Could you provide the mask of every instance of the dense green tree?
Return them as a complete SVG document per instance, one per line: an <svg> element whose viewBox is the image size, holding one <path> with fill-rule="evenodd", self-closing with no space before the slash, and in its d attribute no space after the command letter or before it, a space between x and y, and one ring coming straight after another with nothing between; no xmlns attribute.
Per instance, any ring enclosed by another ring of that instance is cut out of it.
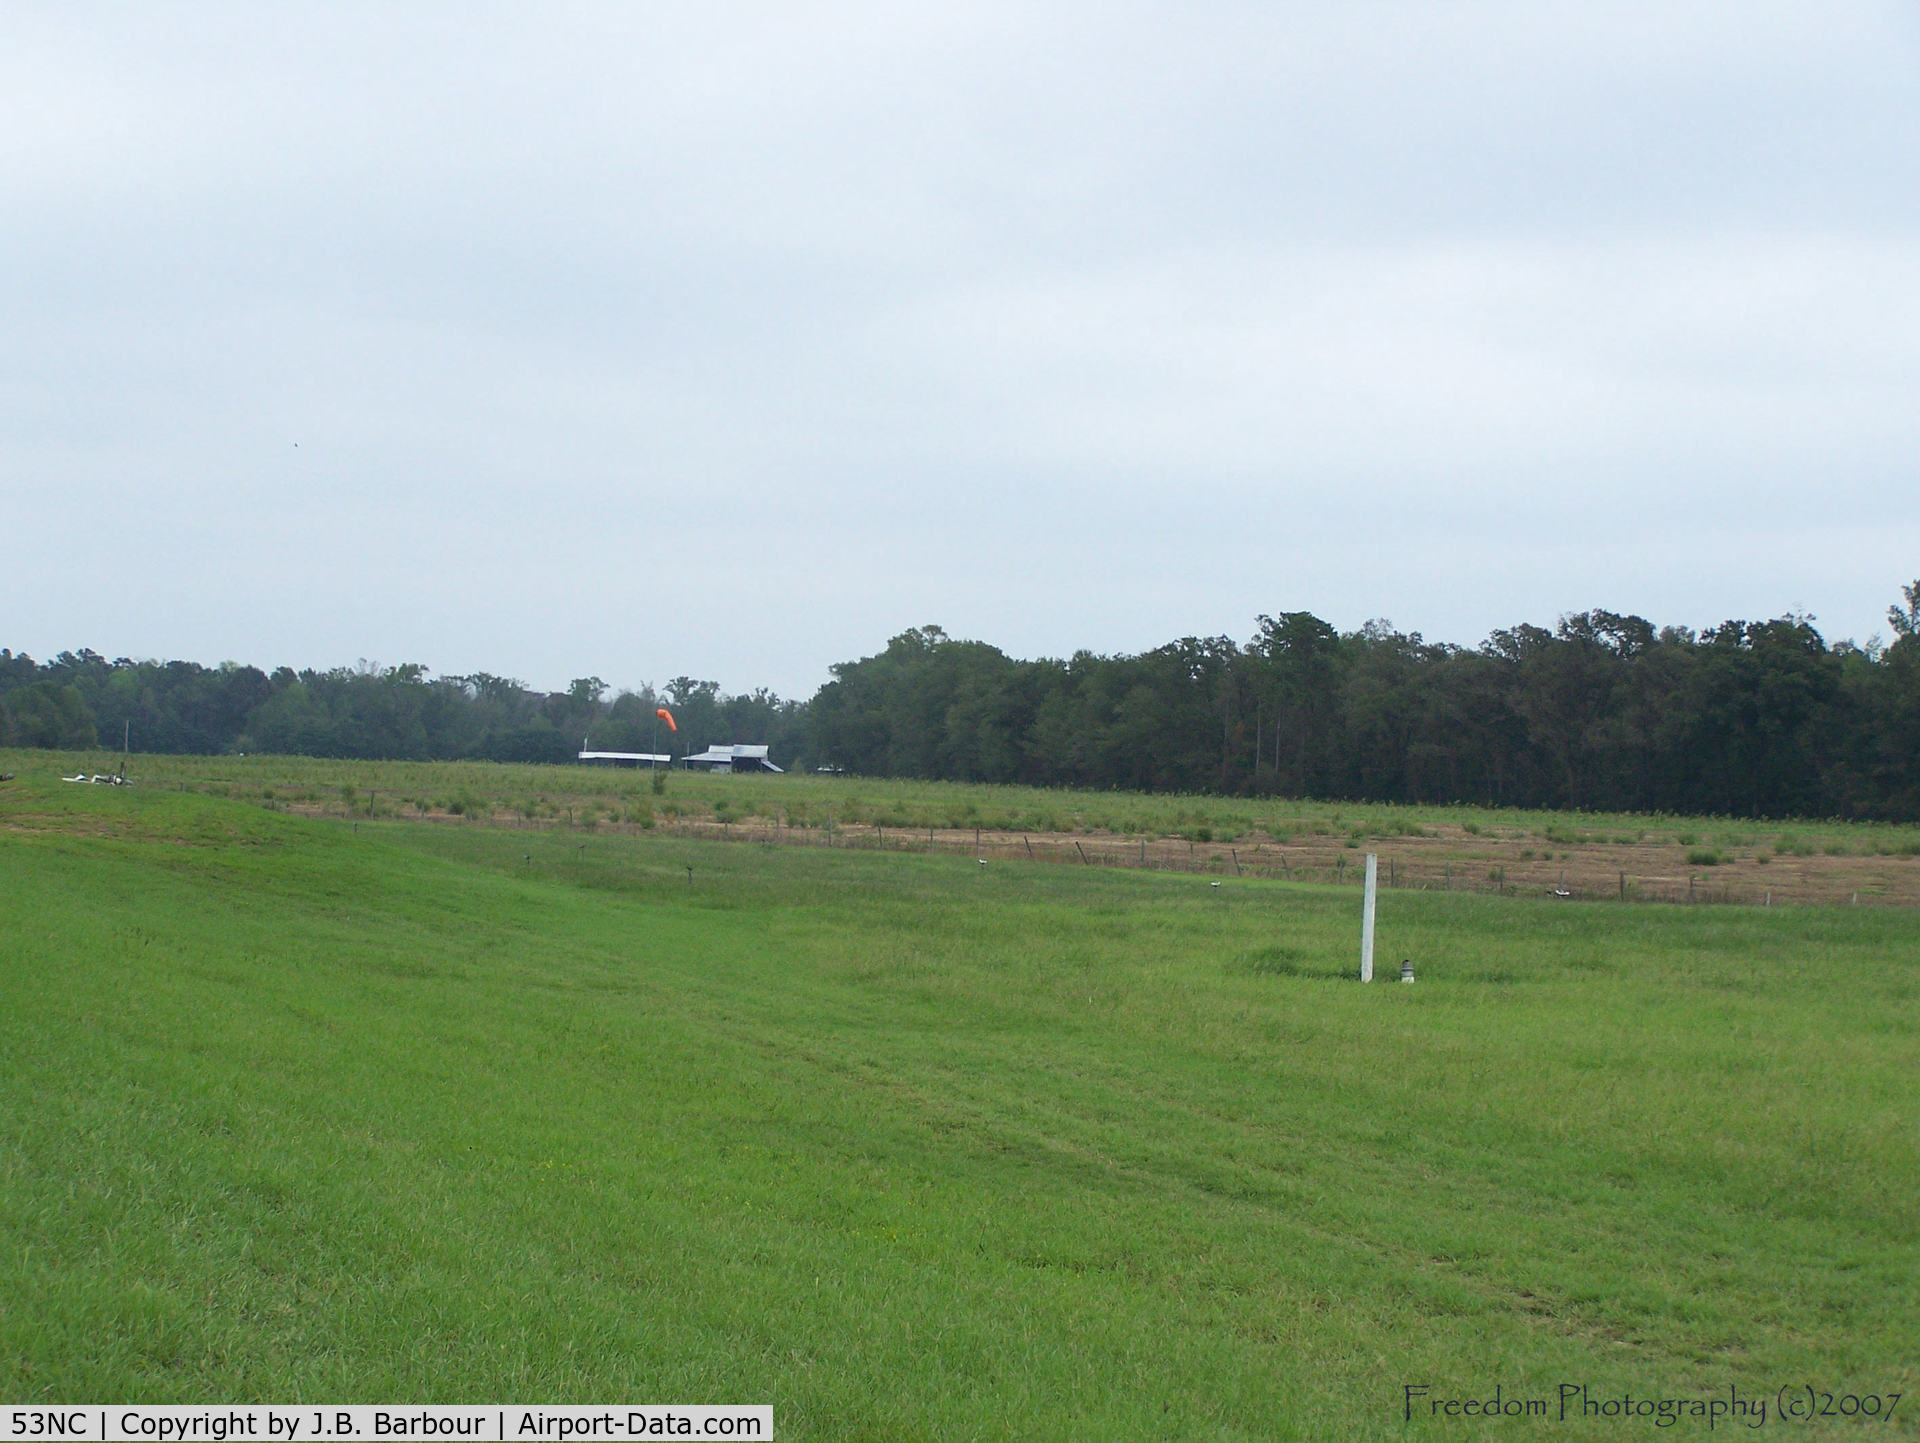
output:
<svg viewBox="0 0 1920 1443"><path fill-rule="evenodd" d="M1889 608L1888 619L1896 638L1896 645L1920 635L1920 579L1902 587L1903 604L1896 604Z"/></svg>
<svg viewBox="0 0 1920 1443"><path fill-rule="evenodd" d="M930 626L898 635L880 654L838 665L810 707L809 749L822 760L877 774L1067 785L1587 808L1920 817L1920 581L1892 615L1897 640L1886 652L1827 644L1805 617L1729 623L1700 634L1601 609L1569 615L1551 629L1525 624L1494 632L1477 651L1435 645L1377 622L1346 635L1305 611L1262 616L1244 648L1222 638L1186 638L1132 657L1080 653L1064 661L1019 662Z"/></svg>
<svg viewBox="0 0 1920 1443"><path fill-rule="evenodd" d="M29 747L69 750L89 749L98 743L95 725L77 688L48 681L36 681L12 691L6 698L10 716L8 729L14 744Z"/></svg>
<svg viewBox="0 0 1920 1443"><path fill-rule="evenodd" d="M1258 617L1256 634L1248 649L1262 729L1271 728L1265 753L1273 770L1272 789L1286 795L1330 795L1336 791L1341 727L1341 691L1348 660L1340 636L1330 624L1306 611Z"/></svg>

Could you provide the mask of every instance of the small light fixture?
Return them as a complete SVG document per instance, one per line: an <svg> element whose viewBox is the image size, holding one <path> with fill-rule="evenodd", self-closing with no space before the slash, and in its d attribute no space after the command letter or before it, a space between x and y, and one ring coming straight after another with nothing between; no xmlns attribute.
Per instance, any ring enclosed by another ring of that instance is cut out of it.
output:
<svg viewBox="0 0 1920 1443"><path fill-rule="evenodd" d="M1404 959L1401 965L1400 982L1410 984L1415 981L1414 969L1410 959Z"/></svg>

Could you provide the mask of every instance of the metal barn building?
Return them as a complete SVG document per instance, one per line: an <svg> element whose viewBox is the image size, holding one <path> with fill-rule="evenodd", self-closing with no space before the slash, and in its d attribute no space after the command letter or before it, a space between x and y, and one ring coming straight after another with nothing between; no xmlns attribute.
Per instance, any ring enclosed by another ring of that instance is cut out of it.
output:
<svg viewBox="0 0 1920 1443"><path fill-rule="evenodd" d="M710 746L701 753L688 755L684 760L685 766L702 768L711 772L730 773L738 771L761 771L779 773L784 771L770 761L768 755L770 748L766 745L749 745L736 744L725 746Z"/></svg>

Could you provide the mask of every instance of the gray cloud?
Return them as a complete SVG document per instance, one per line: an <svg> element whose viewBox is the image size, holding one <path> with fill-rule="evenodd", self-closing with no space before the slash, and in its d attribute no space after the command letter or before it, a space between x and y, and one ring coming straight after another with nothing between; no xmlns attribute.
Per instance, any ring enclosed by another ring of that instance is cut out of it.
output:
<svg viewBox="0 0 1920 1443"><path fill-rule="evenodd" d="M364 656L511 672L548 686L591 671L627 684L687 672L804 695L839 661L930 619L1021 653L1138 649L1186 632L1248 632L1254 612L1308 607L1346 626L1377 613L1451 641L1597 604L1694 624L1808 608L1833 635L1867 635L1920 560L1911 485L1920 348L1920 35L1907 6L1370 4L976 9L929 16L847 5L663 15L632 7L25 10L0 58L0 295L11 343L0 361L0 492L20 546L0 579L6 645L327 665Z"/></svg>

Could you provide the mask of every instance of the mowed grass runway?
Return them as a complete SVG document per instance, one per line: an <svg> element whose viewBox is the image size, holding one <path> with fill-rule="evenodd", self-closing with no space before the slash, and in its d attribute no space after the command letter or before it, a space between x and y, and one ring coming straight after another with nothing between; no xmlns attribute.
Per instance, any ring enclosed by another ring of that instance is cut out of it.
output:
<svg viewBox="0 0 1920 1443"><path fill-rule="evenodd" d="M1380 914L1381 976L1413 957L1420 982L1355 984L1356 894L1273 882L677 840L308 820L202 796L15 781L0 800L0 1397L18 1401L770 1402L787 1439L1524 1437L1540 1423L1402 1419L1404 1384L1456 1398L1552 1396L1562 1382L1647 1397L1771 1393L1786 1384L1910 1396L1872 1436L1917 1436L1920 940L1905 910L1629 907L1390 892ZM1553 1437L1616 1437L1651 1425L1571 1421Z"/></svg>

